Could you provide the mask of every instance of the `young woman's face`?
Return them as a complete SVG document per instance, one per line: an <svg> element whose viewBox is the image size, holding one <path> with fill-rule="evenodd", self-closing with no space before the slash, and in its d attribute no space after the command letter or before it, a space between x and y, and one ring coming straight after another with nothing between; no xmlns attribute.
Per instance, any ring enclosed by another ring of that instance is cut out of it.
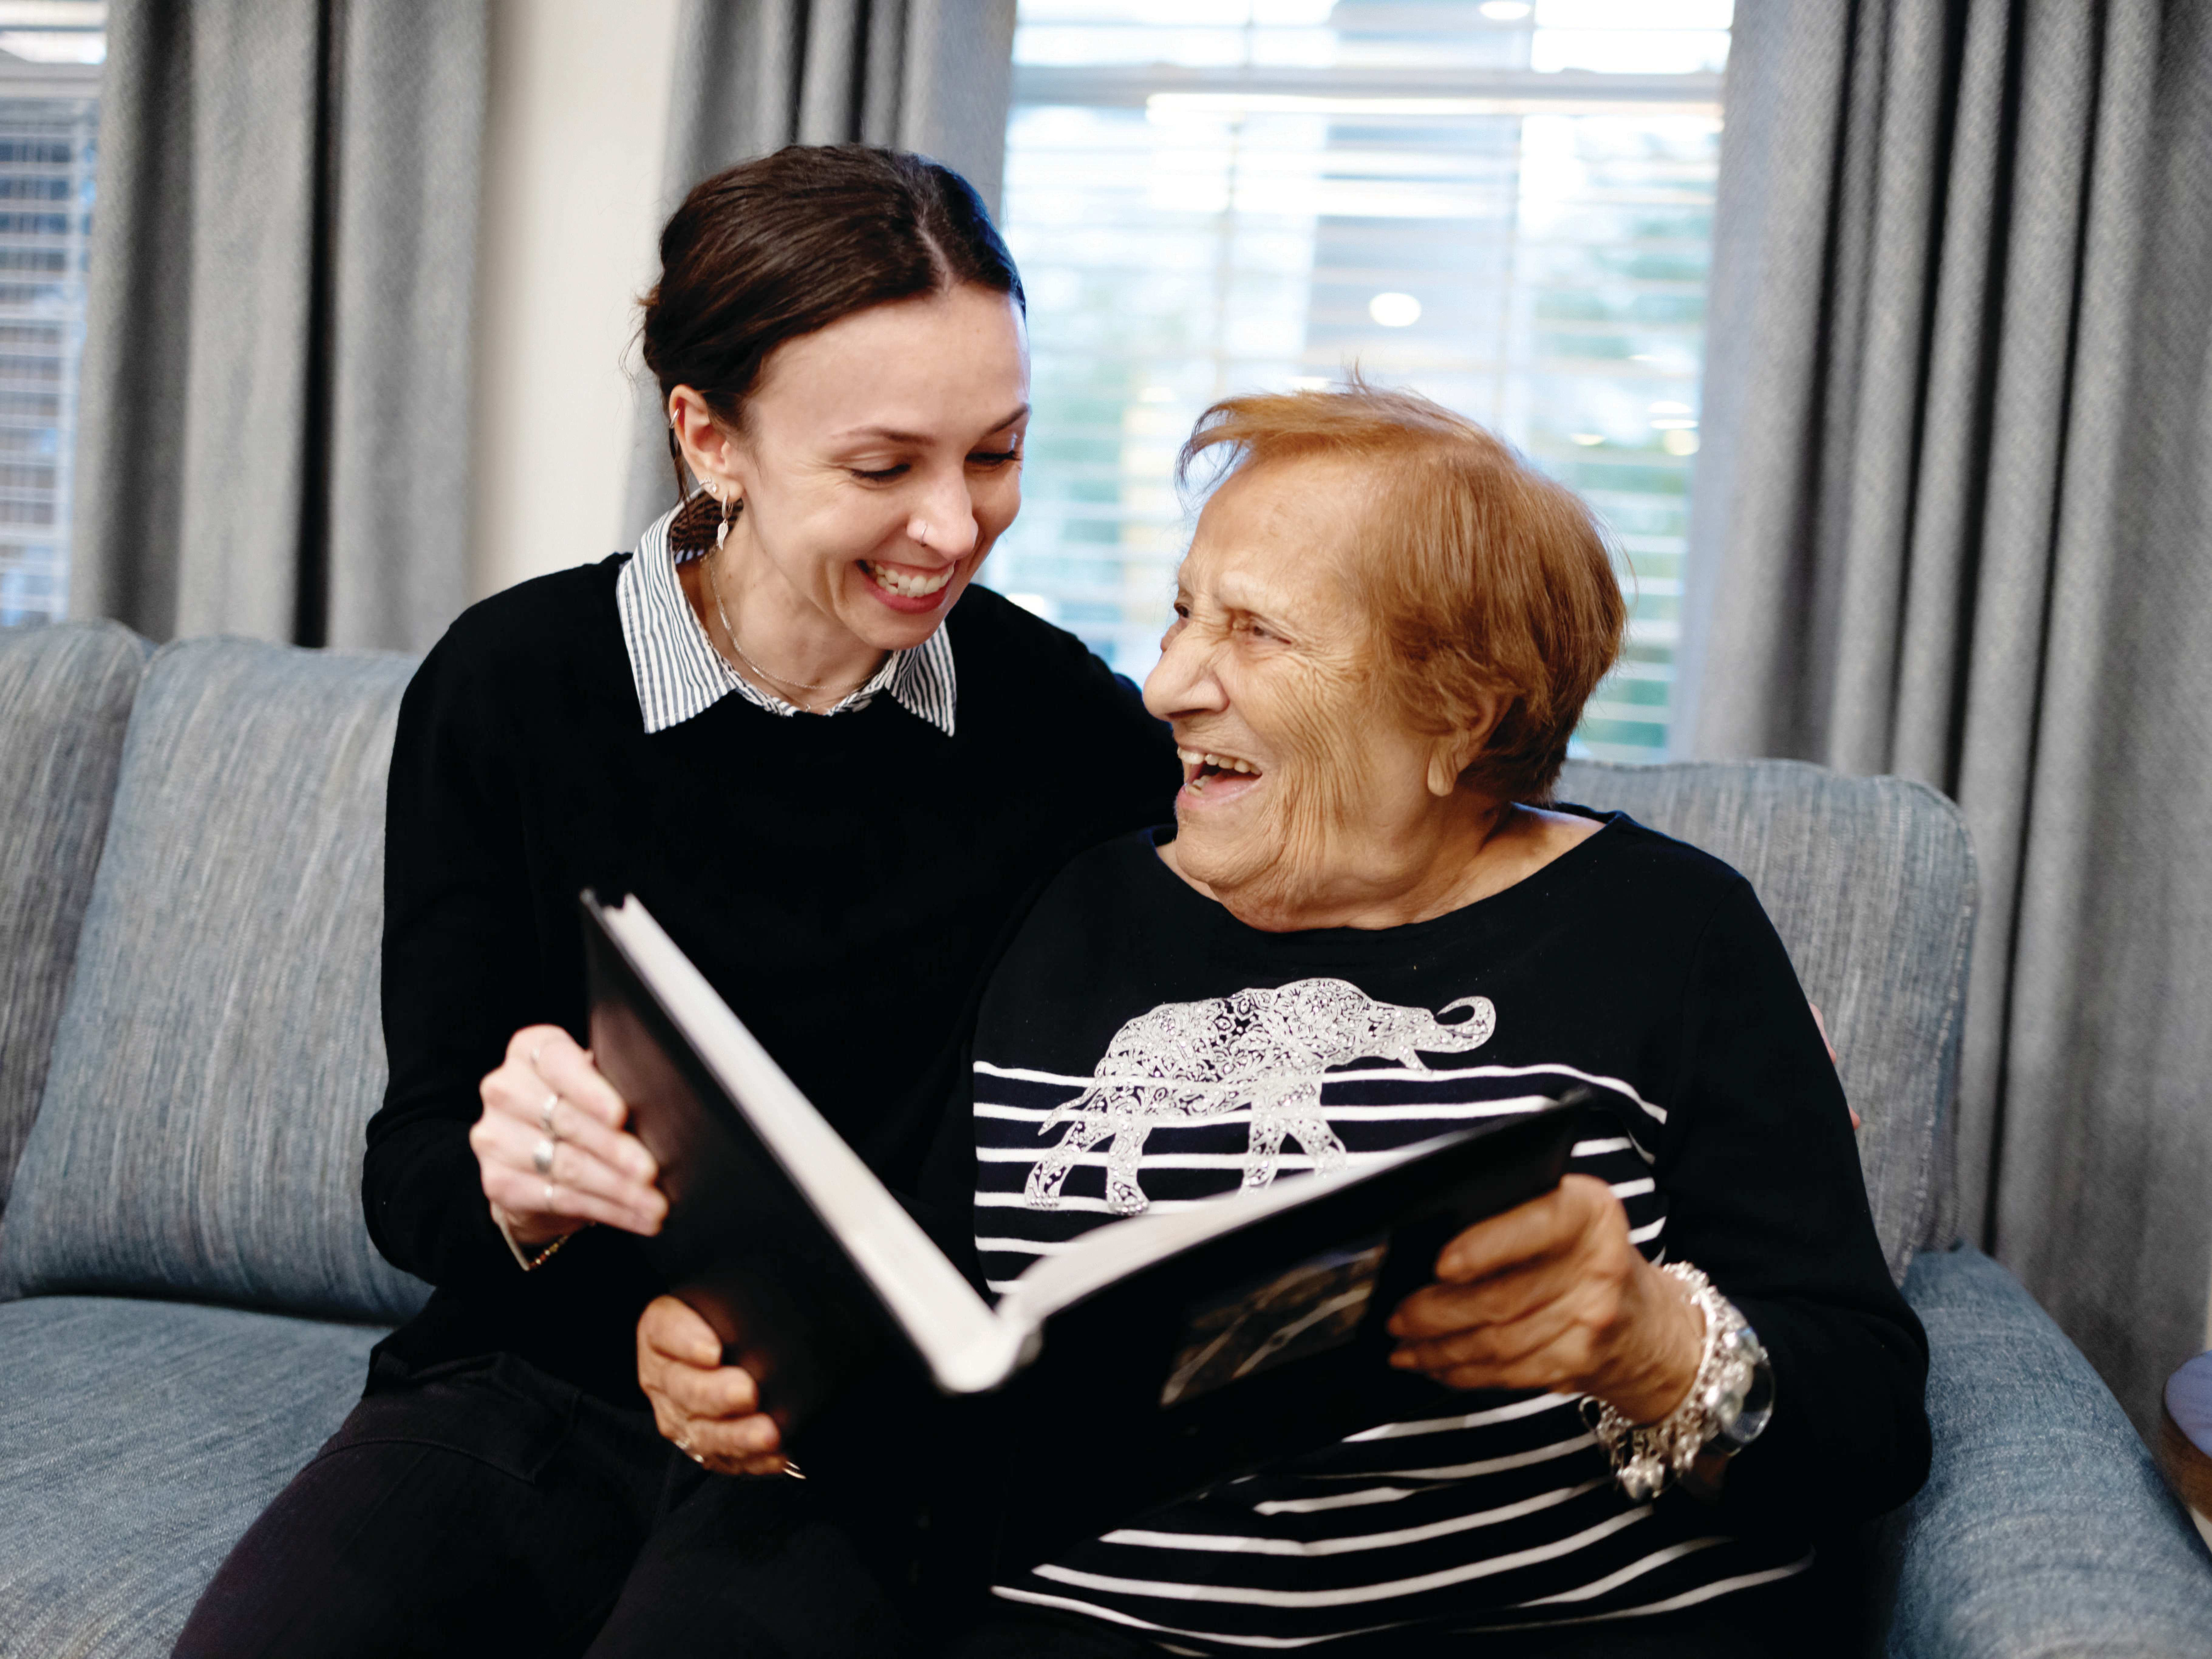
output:
<svg viewBox="0 0 2212 1659"><path fill-rule="evenodd" d="M948 292L872 307L780 346L768 359L738 432L690 447L702 477L736 487L744 504L728 551L764 567L746 574L747 586L767 579L878 650L913 647L935 630L1019 509L1021 457L1029 414L1029 364L1023 316L1010 297L967 284Z"/></svg>

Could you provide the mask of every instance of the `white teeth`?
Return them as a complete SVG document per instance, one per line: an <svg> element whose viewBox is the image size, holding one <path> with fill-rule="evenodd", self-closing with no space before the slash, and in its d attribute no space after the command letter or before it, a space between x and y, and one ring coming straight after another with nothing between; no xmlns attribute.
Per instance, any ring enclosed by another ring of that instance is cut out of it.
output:
<svg viewBox="0 0 2212 1659"><path fill-rule="evenodd" d="M1257 775L1256 769L1249 762L1237 757L1177 747L1179 759L1188 768L1212 767L1221 772ZM1202 787L1203 779L1193 779L1192 787Z"/></svg>
<svg viewBox="0 0 2212 1659"><path fill-rule="evenodd" d="M877 562L863 561L864 568L873 580L888 591L907 597L925 597L939 592L947 585L953 573L953 567L948 567L928 576L912 575Z"/></svg>

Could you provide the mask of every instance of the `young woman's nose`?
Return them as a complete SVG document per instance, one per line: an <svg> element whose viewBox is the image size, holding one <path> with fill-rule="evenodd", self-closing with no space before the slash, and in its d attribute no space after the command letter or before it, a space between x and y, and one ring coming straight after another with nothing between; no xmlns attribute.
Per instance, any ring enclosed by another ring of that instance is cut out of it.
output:
<svg viewBox="0 0 2212 1659"><path fill-rule="evenodd" d="M908 526L908 534L917 544L944 558L958 559L973 550L979 535L973 500L964 476L957 476L938 482L916 506Z"/></svg>

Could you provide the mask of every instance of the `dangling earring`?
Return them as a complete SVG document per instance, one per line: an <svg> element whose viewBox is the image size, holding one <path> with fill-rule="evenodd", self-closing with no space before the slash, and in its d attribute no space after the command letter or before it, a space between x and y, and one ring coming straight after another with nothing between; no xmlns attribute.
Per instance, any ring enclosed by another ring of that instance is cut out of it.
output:
<svg viewBox="0 0 2212 1659"><path fill-rule="evenodd" d="M728 536L731 522L737 513L742 509L742 497L733 489L721 499L721 514L715 536L715 545L718 551L723 547Z"/></svg>

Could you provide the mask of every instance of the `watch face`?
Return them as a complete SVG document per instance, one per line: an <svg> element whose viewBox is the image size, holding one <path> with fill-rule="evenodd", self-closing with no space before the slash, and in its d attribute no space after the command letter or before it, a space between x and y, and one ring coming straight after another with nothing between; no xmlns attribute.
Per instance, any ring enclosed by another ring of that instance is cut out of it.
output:
<svg viewBox="0 0 2212 1659"><path fill-rule="evenodd" d="M1744 1369L1741 1391L1722 1403L1715 1443L1732 1455L1753 1441L1765 1428L1772 1414L1775 1391L1772 1370L1763 1346L1747 1325L1735 1333L1734 1346Z"/></svg>

